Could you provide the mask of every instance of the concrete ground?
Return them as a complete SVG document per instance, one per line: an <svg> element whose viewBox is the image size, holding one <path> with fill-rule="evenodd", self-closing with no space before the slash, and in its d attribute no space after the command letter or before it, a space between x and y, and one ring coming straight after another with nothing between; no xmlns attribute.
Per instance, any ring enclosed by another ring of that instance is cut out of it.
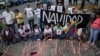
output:
<svg viewBox="0 0 100 56"><path fill-rule="evenodd" d="M84 44L80 44L78 41L74 40L69 40L71 41L65 40L60 40L56 39L54 40L40 41L33 41L29 40L27 41L23 41L19 43L12 45L8 46L5 51L6 51L7 55L8 56L30 56L31 51L32 52L36 52L36 55L34 56L100 56L100 49L99 49L95 46L91 46L85 43Z"/></svg>

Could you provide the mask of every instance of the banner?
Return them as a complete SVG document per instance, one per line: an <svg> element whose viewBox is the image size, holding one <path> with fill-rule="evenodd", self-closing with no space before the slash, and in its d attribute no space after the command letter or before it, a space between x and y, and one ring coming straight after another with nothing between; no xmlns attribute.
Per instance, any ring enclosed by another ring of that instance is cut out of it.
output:
<svg viewBox="0 0 100 56"><path fill-rule="evenodd" d="M68 22L70 21L71 22L73 20L75 20L77 24L77 28L85 28L86 27L88 23L90 18L90 14L68 14L60 13L53 11L41 10L41 27L44 28L44 25L48 23L50 23L51 27L54 27L55 26L57 22L61 22L62 27L63 26Z"/></svg>

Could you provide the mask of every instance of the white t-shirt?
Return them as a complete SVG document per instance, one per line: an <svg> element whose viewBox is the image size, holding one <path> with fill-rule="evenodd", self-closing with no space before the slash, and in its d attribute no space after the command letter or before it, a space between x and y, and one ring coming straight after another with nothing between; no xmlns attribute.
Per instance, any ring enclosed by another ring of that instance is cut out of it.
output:
<svg viewBox="0 0 100 56"><path fill-rule="evenodd" d="M30 8L25 8L26 14L28 18L31 17L33 17L33 10L30 6Z"/></svg>
<svg viewBox="0 0 100 56"><path fill-rule="evenodd" d="M62 34L62 30L57 30L56 33L57 35L61 35Z"/></svg>
<svg viewBox="0 0 100 56"><path fill-rule="evenodd" d="M35 15L39 18L40 18L40 14L41 10L42 9L38 8L34 11L35 13Z"/></svg>
<svg viewBox="0 0 100 56"><path fill-rule="evenodd" d="M34 29L34 31L35 35L36 35L40 34L41 30L40 28L38 29Z"/></svg>
<svg viewBox="0 0 100 56"><path fill-rule="evenodd" d="M57 6L57 12L61 12L61 14L63 10L63 6Z"/></svg>
<svg viewBox="0 0 100 56"><path fill-rule="evenodd" d="M11 11L9 11L9 13L6 11L5 10L2 14L3 17L5 18L6 24L12 24L14 22L13 19L13 14L15 14Z"/></svg>
<svg viewBox="0 0 100 56"><path fill-rule="evenodd" d="M51 5L51 10L55 11L55 7L57 7L55 5Z"/></svg>
<svg viewBox="0 0 100 56"><path fill-rule="evenodd" d="M52 33L52 29L50 28L48 29L44 29L44 34L48 34Z"/></svg>
<svg viewBox="0 0 100 56"><path fill-rule="evenodd" d="M8 36L9 32L10 31L4 31L6 32L6 36Z"/></svg>
<svg viewBox="0 0 100 56"><path fill-rule="evenodd" d="M25 35L25 30L26 29L23 29L19 28L18 31L20 34L20 35ZM23 33L24 33L24 34L23 34Z"/></svg>

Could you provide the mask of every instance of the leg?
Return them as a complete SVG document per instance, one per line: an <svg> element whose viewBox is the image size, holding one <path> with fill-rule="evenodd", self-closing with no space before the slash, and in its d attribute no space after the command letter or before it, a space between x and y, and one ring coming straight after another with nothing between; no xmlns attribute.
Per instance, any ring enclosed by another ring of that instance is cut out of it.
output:
<svg viewBox="0 0 100 56"><path fill-rule="evenodd" d="M32 19L31 22L31 26L30 27L32 31L33 29L34 23L34 19Z"/></svg>
<svg viewBox="0 0 100 56"><path fill-rule="evenodd" d="M94 45L95 41L96 42L98 34L99 34L100 30L99 28L98 30L94 30L93 41L92 45Z"/></svg>
<svg viewBox="0 0 100 56"><path fill-rule="evenodd" d="M14 23L12 24L10 24L9 27L11 27L14 32L14 34L16 34L15 27Z"/></svg>
<svg viewBox="0 0 100 56"><path fill-rule="evenodd" d="M90 35L88 43L90 43L92 41L94 33L94 29L90 28Z"/></svg>

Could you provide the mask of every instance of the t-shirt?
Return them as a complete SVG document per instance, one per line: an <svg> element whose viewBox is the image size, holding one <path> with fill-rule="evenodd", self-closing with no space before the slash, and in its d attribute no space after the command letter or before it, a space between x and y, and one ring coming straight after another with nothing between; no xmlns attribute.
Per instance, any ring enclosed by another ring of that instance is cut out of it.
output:
<svg viewBox="0 0 100 56"><path fill-rule="evenodd" d="M26 13L27 17L33 17L33 10L30 6L30 8L25 8Z"/></svg>
<svg viewBox="0 0 100 56"><path fill-rule="evenodd" d="M35 28L34 31L35 35L39 35L41 31L40 27L39 29Z"/></svg>
<svg viewBox="0 0 100 56"><path fill-rule="evenodd" d="M34 10L35 14L37 17L38 18L40 18L40 14L41 10L40 8L36 8L38 9Z"/></svg>
<svg viewBox="0 0 100 56"><path fill-rule="evenodd" d="M24 22L22 13L19 12L18 15L14 14L13 17L13 18L17 20L17 24L23 23Z"/></svg>
<svg viewBox="0 0 100 56"><path fill-rule="evenodd" d="M9 33L9 31L5 31L6 35L7 37Z"/></svg>
<svg viewBox="0 0 100 56"><path fill-rule="evenodd" d="M18 31L20 35L25 35L25 29L23 29L19 28Z"/></svg>
<svg viewBox="0 0 100 56"><path fill-rule="evenodd" d="M51 10L54 11L55 11L56 6L55 5L51 5Z"/></svg>
<svg viewBox="0 0 100 56"><path fill-rule="evenodd" d="M13 12L12 11L6 12L8 11L4 11L2 14L3 17L5 18L6 24L12 24L14 22L13 19Z"/></svg>
<svg viewBox="0 0 100 56"><path fill-rule="evenodd" d="M47 29L45 28L44 30L44 34L51 34L52 33L52 29L51 28Z"/></svg>
<svg viewBox="0 0 100 56"><path fill-rule="evenodd" d="M93 22L92 27L92 28L96 29L100 29L100 18L98 18Z"/></svg>
<svg viewBox="0 0 100 56"><path fill-rule="evenodd" d="M55 26L53 30L55 31L57 35L61 35L63 30L62 26L59 27Z"/></svg>
<svg viewBox="0 0 100 56"><path fill-rule="evenodd" d="M57 12L61 12L61 14L63 10L63 6L57 6Z"/></svg>

